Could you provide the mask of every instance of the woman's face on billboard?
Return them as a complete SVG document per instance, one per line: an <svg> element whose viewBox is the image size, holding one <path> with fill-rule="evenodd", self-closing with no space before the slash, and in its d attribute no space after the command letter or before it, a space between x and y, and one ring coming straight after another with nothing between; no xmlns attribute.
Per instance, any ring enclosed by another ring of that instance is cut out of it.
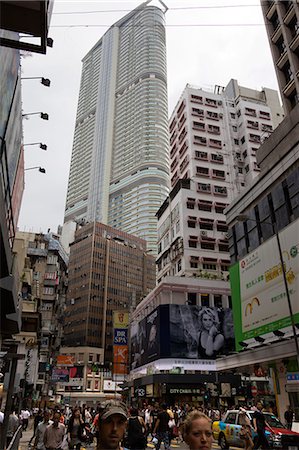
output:
<svg viewBox="0 0 299 450"><path fill-rule="evenodd" d="M211 328L213 324L213 320L211 316L208 314L203 314L202 319L202 324L204 329L206 330L210 330L210 328Z"/></svg>

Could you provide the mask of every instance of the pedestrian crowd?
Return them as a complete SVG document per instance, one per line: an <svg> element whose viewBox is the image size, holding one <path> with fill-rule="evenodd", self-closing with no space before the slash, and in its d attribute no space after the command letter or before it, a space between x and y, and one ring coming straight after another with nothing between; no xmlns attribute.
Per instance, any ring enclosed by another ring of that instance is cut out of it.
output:
<svg viewBox="0 0 299 450"><path fill-rule="evenodd" d="M97 450L145 450L149 441L153 443L155 450L159 450L163 441L165 450L169 450L171 441L175 439L179 443L184 441L191 450L205 449L210 450L213 441L212 432L212 425L213 421L221 420L224 413L216 408L204 408L200 406L195 408L188 404L169 406L165 404L154 403L153 405L146 404L141 408L133 407L128 411L124 403L117 401L109 401L98 405L97 409L86 407L73 407L67 406L62 410L56 408L42 411L38 409L33 410L33 434L28 448L40 450L80 450L82 446L96 442ZM271 428L264 418L262 402L257 402L251 423L244 407L239 408L240 414L239 423L241 427L240 436L244 441L245 450L250 450L268 447L265 431L266 427ZM9 416L7 435L7 447L20 424L26 431L31 414L28 409L22 409L18 417L15 410ZM292 411L290 407L284 418L290 422ZM256 432L257 438L254 444L252 438L252 430Z"/></svg>

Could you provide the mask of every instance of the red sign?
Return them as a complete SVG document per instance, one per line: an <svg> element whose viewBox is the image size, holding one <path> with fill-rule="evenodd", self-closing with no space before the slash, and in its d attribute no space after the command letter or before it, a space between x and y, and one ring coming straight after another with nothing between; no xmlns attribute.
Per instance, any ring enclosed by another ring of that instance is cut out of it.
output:
<svg viewBox="0 0 299 450"><path fill-rule="evenodd" d="M253 396L256 396L258 392L257 387L253 385L252 387L251 385L251 392Z"/></svg>
<svg viewBox="0 0 299 450"><path fill-rule="evenodd" d="M73 366L75 361L74 357L70 355L58 355L57 358L57 366Z"/></svg>

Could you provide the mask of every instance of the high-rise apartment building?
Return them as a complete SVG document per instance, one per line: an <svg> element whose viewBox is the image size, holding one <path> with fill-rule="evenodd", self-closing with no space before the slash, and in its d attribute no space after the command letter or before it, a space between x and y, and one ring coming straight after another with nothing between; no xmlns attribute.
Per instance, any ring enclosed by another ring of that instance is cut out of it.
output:
<svg viewBox="0 0 299 450"><path fill-rule="evenodd" d="M230 263L229 255L228 232L224 210L245 187L250 185L260 170L256 161L256 155L261 144L269 135L283 116L277 92L267 88L257 91L239 86L236 80L231 80L226 88L217 87L213 93L187 85L170 118L170 137L171 179L172 191L157 213L158 219L158 283L166 276L188 276L211 279L226 280ZM227 294L228 286L223 286Z"/></svg>
<svg viewBox="0 0 299 450"><path fill-rule="evenodd" d="M299 79L298 75L299 67L299 5L297 0L282 0L266 1L262 0L261 3L267 33L279 86L285 112L289 113L299 101Z"/></svg>
<svg viewBox="0 0 299 450"><path fill-rule="evenodd" d="M131 312L143 297L148 294L155 284L155 259L146 251L146 241L100 223L90 223L77 230L75 240L71 245L69 268L69 285L66 311L65 316L64 341L66 346L95 347L105 349L105 361L112 361L113 327L112 319L113 311L121 310L125 312Z"/></svg>
<svg viewBox="0 0 299 450"><path fill-rule="evenodd" d="M112 26L88 53L83 59L83 65L69 179L65 213L65 223L76 220L98 221L147 240L149 248L156 250L156 219L155 214L167 195L169 179L169 150L167 104L166 58L164 12L146 1Z"/></svg>

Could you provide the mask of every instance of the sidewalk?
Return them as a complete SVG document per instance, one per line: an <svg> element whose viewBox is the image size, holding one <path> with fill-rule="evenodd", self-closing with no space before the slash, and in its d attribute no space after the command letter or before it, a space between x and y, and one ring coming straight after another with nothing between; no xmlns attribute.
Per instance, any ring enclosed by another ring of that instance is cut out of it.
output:
<svg viewBox="0 0 299 450"><path fill-rule="evenodd" d="M29 442L33 435L33 429L28 429L27 431L23 431L22 433L22 437L21 437L19 446L19 450L27 450Z"/></svg>

